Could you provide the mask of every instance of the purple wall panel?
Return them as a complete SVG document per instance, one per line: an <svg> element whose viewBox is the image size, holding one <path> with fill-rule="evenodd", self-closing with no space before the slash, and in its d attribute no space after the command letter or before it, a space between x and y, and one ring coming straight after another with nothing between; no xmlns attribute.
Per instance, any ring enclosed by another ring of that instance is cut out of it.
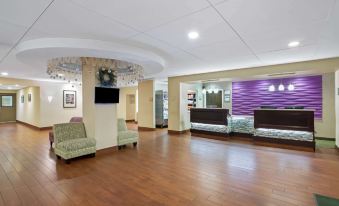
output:
<svg viewBox="0 0 339 206"><path fill-rule="evenodd" d="M283 109L286 106L305 106L306 109L315 109L315 118L322 118L322 76L306 76L308 77L285 78L281 79L259 80L252 81L232 82L232 110L234 115L253 115L253 110L262 106L276 106ZM287 87L291 82L295 87L295 91L288 91ZM281 82L285 87L285 91L278 91L278 87ZM276 91L272 92L268 91L269 86L273 84L276 88Z"/></svg>

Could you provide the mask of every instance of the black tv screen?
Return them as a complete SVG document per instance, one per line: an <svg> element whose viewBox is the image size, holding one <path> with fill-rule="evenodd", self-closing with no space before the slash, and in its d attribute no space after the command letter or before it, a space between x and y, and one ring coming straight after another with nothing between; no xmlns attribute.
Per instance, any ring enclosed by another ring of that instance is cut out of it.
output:
<svg viewBox="0 0 339 206"><path fill-rule="evenodd" d="M115 103L119 103L119 89L117 88L112 88L96 87L95 90L95 103L101 103L106 104Z"/></svg>

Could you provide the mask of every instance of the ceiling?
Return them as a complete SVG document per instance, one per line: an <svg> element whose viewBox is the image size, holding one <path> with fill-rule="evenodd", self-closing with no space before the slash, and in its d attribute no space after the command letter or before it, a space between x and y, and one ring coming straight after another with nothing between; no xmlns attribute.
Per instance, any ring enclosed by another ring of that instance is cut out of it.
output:
<svg viewBox="0 0 339 206"><path fill-rule="evenodd" d="M53 0L32 0L28 1L14 0L0 0L0 72L8 72L10 77L30 79L46 79L46 58L59 56L64 54L76 56L91 55L98 57L126 59L137 62L148 67L158 67L148 72L147 77L163 78L169 76L234 69L335 57L339 56L339 0L194 0ZM51 48L49 44L34 44L47 39L55 42L65 40L63 49ZM31 44L38 45L38 50L21 50L29 39ZM194 40L188 38L187 34L191 31L199 32L199 38ZM292 41L299 41L301 46L294 48L289 48L288 43ZM67 44L67 41L80 42L79 45ZM107 46L98 48L99 44ZM26 61L31 58L35 61Z"/></svg>

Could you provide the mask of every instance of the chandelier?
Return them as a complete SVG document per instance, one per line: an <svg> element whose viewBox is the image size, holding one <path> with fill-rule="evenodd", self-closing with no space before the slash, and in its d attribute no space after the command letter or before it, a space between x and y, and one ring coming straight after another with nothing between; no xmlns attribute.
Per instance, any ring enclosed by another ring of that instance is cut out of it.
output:
<svg viewBox="0 0 339 206"><path fill-rule="evenodd" d="M117 68L115 72L117 79L117 87L122 87L137 86L139 81L140 81L144 78L144 74L143 69L141 66L135 64L131 64L133 65L130 65L126 68Z"/></svg>
<svg viewBox="0 0 339 206"><path fill-rule="evenodd" d="M55 58L48 60L47 67L47 73L51 79L58 80L66 81L69 83L79 83L81 86L82 76L82 63L81 58L77 57L61 57L59 58Z"/></svg>

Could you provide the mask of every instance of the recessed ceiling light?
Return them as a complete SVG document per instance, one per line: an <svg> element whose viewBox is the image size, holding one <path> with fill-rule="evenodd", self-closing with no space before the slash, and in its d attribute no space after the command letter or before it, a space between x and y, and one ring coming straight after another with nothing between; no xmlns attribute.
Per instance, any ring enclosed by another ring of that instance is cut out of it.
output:
<svg viewBox="0 0 339 206"><path fill-rule="evenodd" d="M18 87L20 85L17 84L14 86Z"/></svg>
<svg viewBox="0 0 339 206"><path fill-rule="evenodd" d="M188 37L191 39L197 39L199 37L199 33L194 31L188 33Z"/></svg>
<svg viewBox="0 0 339 206"><path fill-rule="evenodd" d="M7 88L10 90L13 88L9 87Z"/></svg>
<svg viewBox="0 0 339 206"><path fill-rule="evenodd" d="M2 77L3 76L7 76L9 74L6 72L1 72Z"/></svg>
<svg viewBox="0 0 339 206"><path fill-rule="evenodd" d="M296 47L300 45L300 42L298 41L293 41L289 43L288 46L291 47Z"/></svg>

